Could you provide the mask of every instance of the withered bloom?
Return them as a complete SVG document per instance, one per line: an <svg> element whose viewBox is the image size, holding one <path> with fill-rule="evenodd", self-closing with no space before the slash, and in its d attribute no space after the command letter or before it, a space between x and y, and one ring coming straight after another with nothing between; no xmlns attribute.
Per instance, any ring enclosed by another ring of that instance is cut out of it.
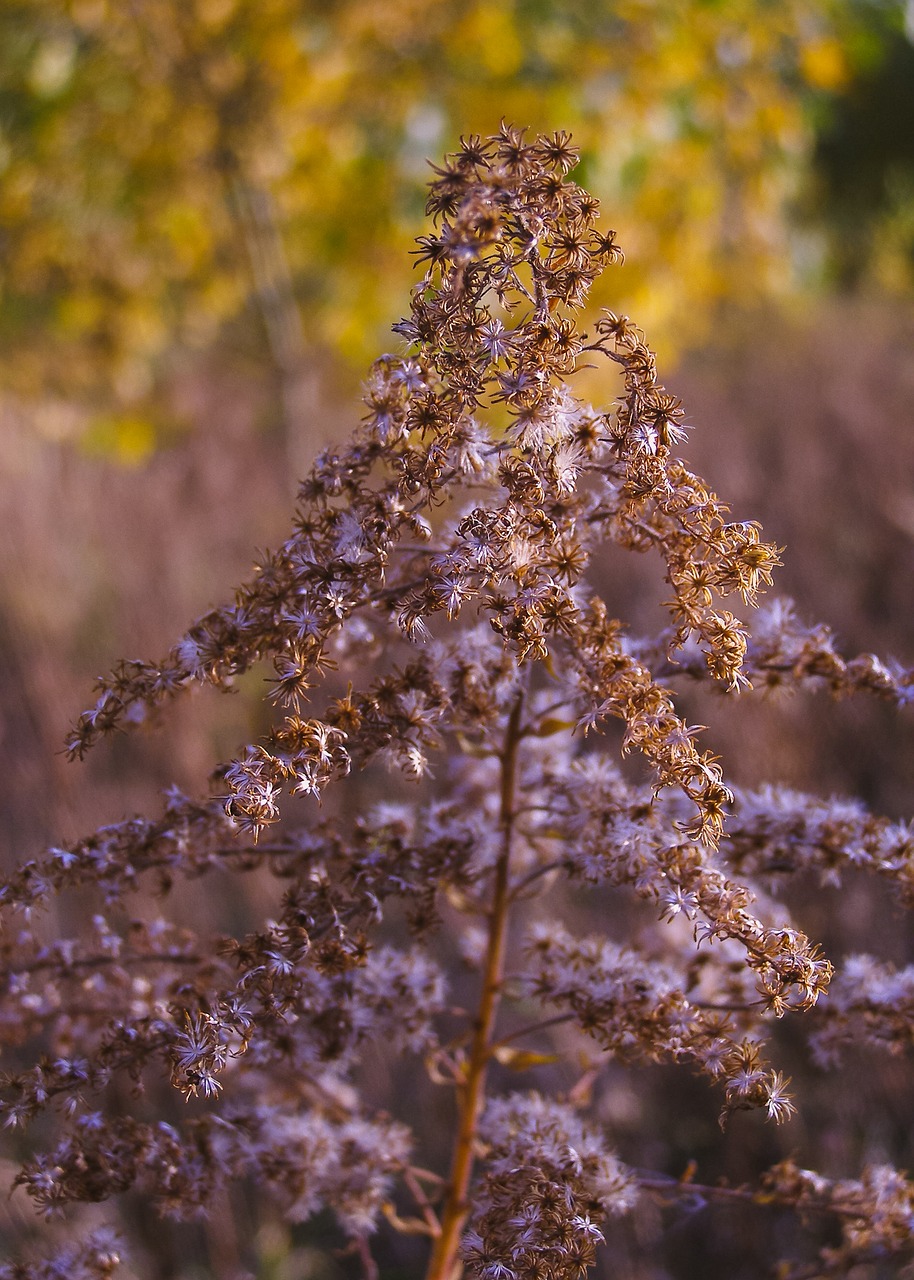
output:
<svg viewBox="0 0 914 1280"><path fill-rule="evenodd" d="M290 535L227 605L199 619L162 662L118 665L69 737L73 757L197 683L225 686L259 660L273 663L274 729L218 770L211 798L169 796L161 817L111 826L22 868L2 886L2 1041L33 1061L5 1078L0 1112L16 1131L45 1116L35 1147L17 1146L18 1184L48 1213L133 1192L176 1216L205 1212L227 1184L242 1177L273 1194L293 1223L330 1208L371 1276L369 1237L380 1221L429 1238L429 1280L449 1280L462 1265L485 1280L572 1280L596 1259L607 1217L635 1212L641 1197L732 1195L836 1215L842 1241L822 1256L830 1274L878 1255L911 1253L912 1184L887 1166L835 1183L782 1161L755 1191L665 1180L621 1163L586 1104L601 1073L648 1061L678 1063L705 1074L734 1128L745 1110L782 1122L794 1110L770 1035L777 1019L805 1014L818 1060L830 1064L855 1036L897 1049L909 1045L914 977L862 956L846 965L823 1008L833 966L765 888L769 877L811 868L836 879L850 865L890 878L909 897L914 885L914 836L909 826L774 789L735 792L702 735L677 709L675 683L702 679L733 695L753 684L807 683L909 703L912 675L867 656L845 661L826 628L805 629L784 603L753 613L779 559L753 520L738 519L675 454L686 430L681 402L659 383L653 354L630 318L606 313L585 333L578 318L593 279L622 256L612 231L598 229L598 203L568 177L577 157L566 133L534 138L506 125L492 138L469 137L434 175L410 316L395 327L407 349L380 357L368 376L363 419L348 441L323 453L303 484ZM268 914L221 938L133 910L136 892L218 872L280 884ZM659 552L669 590L669 628L658 637L631 638L591 579L605 545ZM455 1099L447 1160L405 1096L375 1097L357 1069L366 1048L414 1056ZM54 1262L0 1272L4 1276L109 1275L119 1257L103 1234ZM36 909L73 887L100 899L92 922L74 939L43 933ZM580 926L573 888L639 902L638 928ZM184 1123L122 1107L124 1080L156 1090L161 1081L196 1102ZM622 371L620 402L596 409L573 394L575 369L607 358ZM380 763L414 783L365 808L352 774ZM623 747L645 763L640 783L590 735L619 720ZM342 798L301 827L280 822L286 795ZM494 1067L535 1072L536 1091L512 1092Z"/></svg>

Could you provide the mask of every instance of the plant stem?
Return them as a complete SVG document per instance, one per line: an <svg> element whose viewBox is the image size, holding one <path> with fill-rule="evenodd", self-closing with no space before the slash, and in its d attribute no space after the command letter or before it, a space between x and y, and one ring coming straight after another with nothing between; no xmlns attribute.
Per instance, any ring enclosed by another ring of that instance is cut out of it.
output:
<svg viewBox="0 0 914 1280"><path fill-rule="evenodd" d="M499 757L501 766L500 821L502 840L499 856L494 870L487 950L478 1011L465 1075L459 1089L459 1119L447 1192L441 1213L441 1227L430 1262L426 1280L450 1280L457 1270L460 1238L469 1213L468 1195L479 1121L484 1106L486 1075L492 1054L493 1034L502 991L510 900L509 871L515 820L515 793L521 728L523 697L519 694L508 720L503 747Z"/></svg>

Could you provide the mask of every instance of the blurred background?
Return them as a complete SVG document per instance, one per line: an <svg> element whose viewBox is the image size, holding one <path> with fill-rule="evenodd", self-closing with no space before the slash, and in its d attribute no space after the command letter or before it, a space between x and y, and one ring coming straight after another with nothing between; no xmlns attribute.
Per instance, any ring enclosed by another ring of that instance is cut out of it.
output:
<svg viewBox="0 0 914 1280"><path fill-rule="evenodd" d="M0 566L0 853L9 860L148 803L173 777L191 787L250 730L260 699L198 699L164 737L118 743L81 771L65 768L57 754L64 730L116 656L153 656L248 572L256 548L283 538L294 486L318 448L357 420L359 385L371 359L398 342L388 328L408 310L412 238L422 230L427 167L467 132L492 132L503 118L540 130L571 129L583 155L576 179L597 193L628 257L598 283L593 303L629 313L646 329L669 387L684 398L694 428L687 454L742 518L756 518L786 551L779 583L809 620L828 617L848 648L871 647L914 661L907 624L914 557L914 6L883 0L485 0L481 3L434 0L8 0L0 9L0 506L5 551ZM841 729L817 784L863 791L875 803L904 813L906 784L889 776L899 747L858 749ZM620 616L652 628L662 590L642 563L620 567L611 604ZM792 748L761 743L747 770L785 771L805 783L810 762L798 703L787 711ZM582 390L601 405L616 393L611 377L583 375Z"/></svg>
<svg viewBox="0 0 914 1280"><path fill-rule="evenodd" d="M46 846L159 804L158 793L172 781L200 793L212 766L265 727L268 715L257 680L232 699L204 693L168 708L168 726L103 744L83 766L66 765L59 751L68 724L92 699L91 682L119 657L153 657L248 573L256 549L284 538L296 485L316 451L357 421L359 387L371 358L399 343L388 330L409 308L411 239L422 231L427 169L466 132L492 133L502 118L540 130L570 129L583 154L575 178L597 194L628 258L598 283L593 303L631 314L646 331L668 387L684 400L693 429L685 454L741 518L756 519L785 551L777 583L807 621L828 620L848 653L868 648L914 665L914 4L884 0L196 0L8 0L0 8L0 731L0 863L8 867ZM835 705L822 698L742 699L738 708L690 694L689 708L739 784L782 781L820 793L858 794L890 816L911 815L914 727L879 704ZM894 959L906 956L903 924L878 895L820 902L805 922L850 949L877 924ZM610 557L609 606L639 632L658 627L664 589L654 562ZM835 1169L870 1152L910 1162L911 1101L900 1103L898 1062L874 1089L883 1100L876 1139L860 1120L854 1145L835 1156ZM660 1163L715 1137L714 1100L697 1084L691 1120L675 1133L661 1108L653 1112ZM676 1276L684 1241L695 1274L714 1265L684 1225L661 1245ZM619 1092L619 1133L644 1133L644 1104ZM612 375L584 374L579 388L599 406L617 392ZM851 1086L839 1102L853 1112L860 1096ZM736 1245L722 1257L738 1276Z"/></svg>

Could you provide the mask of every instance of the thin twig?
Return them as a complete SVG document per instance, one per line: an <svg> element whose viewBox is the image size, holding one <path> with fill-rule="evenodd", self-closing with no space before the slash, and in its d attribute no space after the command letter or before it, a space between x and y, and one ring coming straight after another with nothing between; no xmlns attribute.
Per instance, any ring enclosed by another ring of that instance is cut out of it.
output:
<svg viewBox="0 0 914 1280"><path fill-rule="evenodd" d="M501 1048L512 1041L541 1031L560 1024L575 1020L576 1015L572 1013L564 1013L554 1015L538 1022L526 1025L502 1037L491 1046L493 1055Z"/></svg>

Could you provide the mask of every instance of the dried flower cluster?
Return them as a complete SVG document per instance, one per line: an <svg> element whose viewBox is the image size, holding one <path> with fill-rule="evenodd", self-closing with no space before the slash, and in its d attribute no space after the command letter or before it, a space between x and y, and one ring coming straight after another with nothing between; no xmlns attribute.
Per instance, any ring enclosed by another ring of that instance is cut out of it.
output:
<svg viewBox="0 0 914 1280"><path fill-rule="evenodd" d="M803 1275L835 1274L871 1257L912 1253L911 1184L887 1167L836 1184L783 1162L755 1188L711 1188L624 1166L582 1110L608 1063L681 1062L706 1075L719 1093L722 1123L749 1109L780 1122L794 1110L771 1038L780 1018L803 1013L818 1060L829 1064L860 1037L898 1051L910 1044L914 977L868 955L849 959L828 990L833 968L772 894L779 880L811 870L833 884L846 871L872 871L912 894L914 831L853 806L778 791L734 792L695 727L680 716L670 683L687 675L735 695L751 685L813 685L911 702L914 676L869 656L843 660L826 628L805 629L783 601L743 621L724 601L753 606L779 560L755 522L739 520L675 454L685 430L680 402L663 388L641 331L626 318L607 313L585 334L575 320L596 275L621 257L613 232L598 229L598 203L568 177L577 157L565 134L533 138L506 126L492 139L468 138L435 174L410 317L395 327L409 350L378 359L368 380L365 416L348 443L323 454L302 486L291 535L229 604L200 618L161 663L121 663L71 733L73 756L198 683L226 687L260 660L270 661L278 724L217 773L211 799L169 795L161 817L113 825L22 868L0 887L1 1040L21 1066L4 1078L0 1114L22 1137L16 1181L46 1213L135 1191L175 1216L205 1212L219 1188L242 1177L270 1190L293 1223L330 1208L371 1277L370 1237L380 1222L429 1238L428 1280L450 1280L462 1265L482 1280L564 1280L581 1275L596 1258L605 1218L633 1212L641 1198L736 1196L834 1215L844 1234ZM280 886L271 917L218 937L148 913L150 890L167 900L186 879L246 877ZM670 589L668 631L649 640L628 636L596 589L601 546L659 552ZM449 1168L401 1089L382 1104L357 1084L365 1046L414 1059L453 1097ZM588 934L573 917L580 891L625 894L644 928ZM61 1261L6 1269L9 1276L107 1276L118 1260L104 1235ZM572 375L603 356L620 368L624 394L612 408L597 411L571 393ZM352 804L357 773L378 761L416 785ZM643 784L592 736L614 718L649 770ZM73 891L94 901L88 925L71 937L43 921ZM282 794L342 797L303 825L279 824ZM153 1103L162 1080L194 1103L181 1123L157 1117ZM531 1070L536 1091L509 1093L499 1072ZM123 1111L124 1082L138 1091L134 1115Z"/></svg>

